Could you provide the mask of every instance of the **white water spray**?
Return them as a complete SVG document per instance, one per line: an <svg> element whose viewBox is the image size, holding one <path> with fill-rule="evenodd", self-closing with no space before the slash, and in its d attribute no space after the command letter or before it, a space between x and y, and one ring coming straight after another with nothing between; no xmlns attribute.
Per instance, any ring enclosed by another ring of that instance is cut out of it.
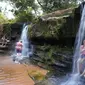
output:
<svg viewBox="0 0 85 85"><path fill-rule="evenodd" d="M62 84L60 85L82 85L82 81L81 83L80 78L78 74L72 74L71 76L66 82L62 82Z"/></svg>
<svg viewBox="0 0 85 85"><path fill-rule="evenodd" d="M29 49L28 44L29 46L28 35L27 37L28 33L28 27L29 26L25 25L24 24L21 36L22 44L23 44L22 51L22 56L27 57L29 57Z"/></svg>

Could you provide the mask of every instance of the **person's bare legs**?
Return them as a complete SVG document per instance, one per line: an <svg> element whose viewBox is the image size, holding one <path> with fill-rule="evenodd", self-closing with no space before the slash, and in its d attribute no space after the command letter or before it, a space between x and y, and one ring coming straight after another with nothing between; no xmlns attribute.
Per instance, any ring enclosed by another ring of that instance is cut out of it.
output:
<svg viewBox="0 0 85 85"><path fill-rule="evenodd" d="M79 58L77 62L77 66L78 72L80 75L81 76L85 76L85 71L83 63L85 62L85 58Z"/></svg>
<svg viewBox="0 0 85 85"><path fill-rule="evenodd" d="M82 73L82 65L83 59L81 58L79 58L77 62L77 67L79 75L80 74Z"/></svg>

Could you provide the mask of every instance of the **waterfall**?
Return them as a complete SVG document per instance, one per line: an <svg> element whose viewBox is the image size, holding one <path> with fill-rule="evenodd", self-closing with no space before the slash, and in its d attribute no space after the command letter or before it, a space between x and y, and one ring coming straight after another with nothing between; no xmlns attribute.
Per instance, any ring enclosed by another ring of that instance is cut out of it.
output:
<svg viewBox="0 0 85 85"><path fill-rule="evenodd" d="M73 59L74 57L73 61L74 59L73 64L73 73L74 73L78 72L77 67L77 61L80 56L80 47L82 44L82 42L85 36L84 37L85 33L85 5L82 12L81 20L78 32L76 36L75 45L75 49Z"/></svg>
<svg viewBox="0 0 85 85"><path fill-rule="evenodd" d="M84 10L82 10L82 14L80 23L78 32L76 36L75 45L74 53L73 58L73 68L72 71L73 69L71 76L67 79L69 80L65 80L67 81L61 83L60 85L84 85L85 81L84 83L85 79L83 82L82 80L79 73L78 72L77 64L79 64L77 62L80 57L80 46L81 46L83 41L85 38L85 6L81 8ZM82 5L81 4L81 6L82 6Z"/></svg>
<svg viewBox="0 0 85 85"><path fill-rule="evenodd" d="M28 33L28 26L24 24L23 27L22 33L21 36L21 40L23 44L22 51L22 56L28 56L29 58L29 47L28 49L29 45L28 47L29 43L28 36L27 37Z"/></svg>
<svg viewBox="0 0 85 85"><path fill-rule="evenodd" d="M12 56L14 61L19 61L24 59L25 58L30 58L28 57L32 54L33 46L30 44L28 36L28 25L24 24L23 27L20 39L22 42L22 50L21 55L17 55L16 48L14 54Z"/></svg>

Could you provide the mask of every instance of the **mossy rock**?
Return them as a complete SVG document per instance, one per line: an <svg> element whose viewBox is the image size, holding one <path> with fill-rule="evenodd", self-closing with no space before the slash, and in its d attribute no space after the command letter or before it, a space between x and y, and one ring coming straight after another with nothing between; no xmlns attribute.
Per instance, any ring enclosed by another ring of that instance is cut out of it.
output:
<svg viewBox="0 0 85 85"><path fill-rule="evenodd" d="M34 70L29 72L28 71L28 76L29 74L31 78L36 82L40 82L40 81L44 80L45 76L45 74L44 76L41 72Z"/></svg>

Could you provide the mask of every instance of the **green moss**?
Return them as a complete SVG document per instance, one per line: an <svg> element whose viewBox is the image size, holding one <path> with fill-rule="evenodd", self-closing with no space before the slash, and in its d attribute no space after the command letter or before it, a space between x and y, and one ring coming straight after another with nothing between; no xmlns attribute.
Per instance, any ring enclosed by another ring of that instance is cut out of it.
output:
<svg viewBox="0 0 85 85"><path fill-rule="evenodd" d="M40 81L44 80L44 79L46 75L43 75L41 72L34 70L30 72L28 72L28 76L29 74L31 78L36 82L40 82Z"/></svg>

